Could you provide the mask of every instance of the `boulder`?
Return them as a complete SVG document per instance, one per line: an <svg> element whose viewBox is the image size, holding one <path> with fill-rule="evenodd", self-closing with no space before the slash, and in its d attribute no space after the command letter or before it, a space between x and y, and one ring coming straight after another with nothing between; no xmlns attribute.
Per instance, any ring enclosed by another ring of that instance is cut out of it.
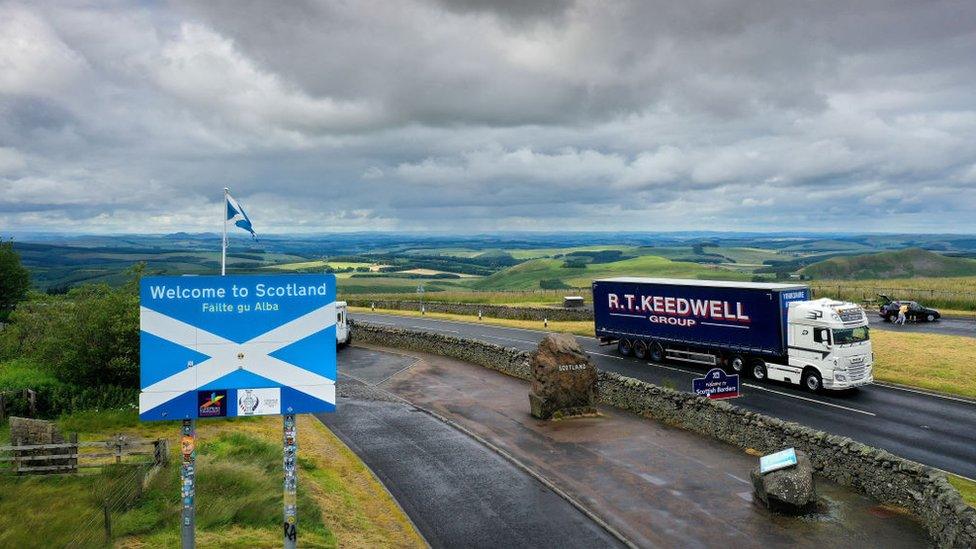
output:
<svg viewBox="0 0 976 549"><path fill-rule="evenodd" d="M804 452L796 450L797 464L791 467L761 474L759 467L752 471L751 476L756 496L770 510L779 513L796 515L808 513L815 509L817 498L813 473L813 468L809 458Z"/></svg>
<svg viewBox="0 0 976 549"><path fill-rule="evenodd" d="M575 416L596 415L596 392L597 370L572 335L564 334L547 334L530 357L530 363L532 374L532 383L529 397L532 416L542 419L558 419Z"/></svg>

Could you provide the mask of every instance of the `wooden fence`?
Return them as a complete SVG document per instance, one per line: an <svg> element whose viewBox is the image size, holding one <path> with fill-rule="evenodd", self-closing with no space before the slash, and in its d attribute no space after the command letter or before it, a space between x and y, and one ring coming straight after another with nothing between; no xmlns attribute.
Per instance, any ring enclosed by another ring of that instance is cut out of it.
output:
<svg viewBox="0 0 976 549"><path fill-rule="evenodd" d="M67 443L29 445L17 444L0 447L0 465L9 463L8 472L15 474L40 474L77 473L80 469L104 467L113 463L122 463L124 456L148 456L154 465L162 465L166 463L168 455L168 445L165 439L148 440L119 436L103 441L78 442L76 434L71 434Z"/></svg>

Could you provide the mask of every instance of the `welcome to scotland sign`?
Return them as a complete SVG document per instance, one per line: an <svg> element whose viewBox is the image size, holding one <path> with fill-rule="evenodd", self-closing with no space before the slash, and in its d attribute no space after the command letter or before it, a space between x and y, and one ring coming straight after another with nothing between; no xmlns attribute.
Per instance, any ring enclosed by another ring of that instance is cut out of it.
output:
<svg viewBox="0 0 976 549"><path fill-rule="evenodd" d="M194 276L150 277L142 278L140 292L140 419L145 421L321 412L335 411L336 349L335 275L299 274L291 275Z"/></svg>

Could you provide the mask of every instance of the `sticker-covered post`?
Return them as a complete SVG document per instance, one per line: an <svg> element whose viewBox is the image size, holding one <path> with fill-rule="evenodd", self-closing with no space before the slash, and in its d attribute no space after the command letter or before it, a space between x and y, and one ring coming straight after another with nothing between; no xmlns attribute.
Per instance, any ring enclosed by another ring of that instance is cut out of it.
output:
<svg viewBox="0 0 976 549"><path fill-rule="evenodd" d="M295 414L335 412L336 348L336 286L334 274L295 274L174 277L144 277L140 284L140 381L139 412L141 421L182 420L181 449L183 453L181 479L183 513L182 538L185 547L193 547L193 513L195 497L195 421L199 418L211 419L284 414L285 512L286 547L294 547L297 480L295 430Z"/></svg>
<svg viewBox="0 0 976 549"><path fill-rule="evenodd" d="M284 518L283 525L285 549L295 549L297 541L297 429L294 414L286 414L283 420L283 450L284 492Z"/></svg>
<svg viewBox="0 0 976 549"><path fill-rule="evenodd" d="M183 549L192 549L195 545L195 459L196 455L195 442L195 420L191 419L182 420L180 449L181 455L180 461L181 465L180 473L181 485L181 545Z"/></svg>

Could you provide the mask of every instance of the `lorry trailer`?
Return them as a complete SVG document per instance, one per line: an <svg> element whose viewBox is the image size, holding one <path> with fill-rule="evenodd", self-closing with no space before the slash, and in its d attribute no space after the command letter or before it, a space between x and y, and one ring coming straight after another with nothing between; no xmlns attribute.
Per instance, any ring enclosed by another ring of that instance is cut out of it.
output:
<svg viewBox="0 0 976 549"><path fill-rule="evenodd" d="M630 277L599 279L592 283L595 336L604 344L616 343L619 353L656 362L669 360L724 368L727 372L748 375L760 381L770 380L801 384L810 391L849 389L871 383L873 359L867 317L860 305L826 298L812 300L809 286L798 284Z"/></svg>

